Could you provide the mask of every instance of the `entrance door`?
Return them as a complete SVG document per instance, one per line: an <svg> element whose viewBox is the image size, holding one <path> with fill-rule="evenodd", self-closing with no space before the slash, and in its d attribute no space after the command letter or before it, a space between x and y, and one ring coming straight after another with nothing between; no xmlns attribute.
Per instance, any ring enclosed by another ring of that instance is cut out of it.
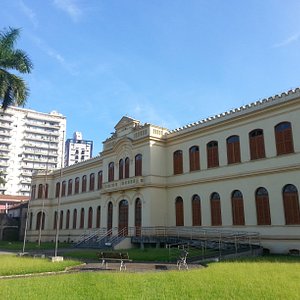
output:
<svg viewBox="0 0 300 300"><path fill-rule="evenodd" d="M121 200L119 204L119 224L118 226L119 234L121 234L121 231L124 230L122 234L122 235L127 236L128 234L128 201L126 200Z"/></svg>

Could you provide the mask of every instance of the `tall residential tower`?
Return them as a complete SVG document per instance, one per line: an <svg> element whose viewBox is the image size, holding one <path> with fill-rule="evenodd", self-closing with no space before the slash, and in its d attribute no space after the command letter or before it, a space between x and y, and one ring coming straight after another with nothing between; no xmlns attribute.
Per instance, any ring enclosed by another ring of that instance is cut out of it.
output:
<svg viewBox="0 0 300 300"><path fill-rule="evenodd" d="M4 111L0 110L0 170L2 178L5 180L5 184L0 184L0 193L7 195L30 196L31 178L34 171L49 171L61 167L61 162L63 158L64 133L66 128L66 118L61 114L54 111L50 113L43 113L32 110L14 107L10 107Z"/></svg>

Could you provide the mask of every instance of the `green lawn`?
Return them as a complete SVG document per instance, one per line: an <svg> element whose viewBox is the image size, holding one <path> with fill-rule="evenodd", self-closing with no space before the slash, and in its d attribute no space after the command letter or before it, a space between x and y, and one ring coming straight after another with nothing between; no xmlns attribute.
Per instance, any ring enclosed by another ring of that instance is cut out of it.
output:
<svg viewBox="0 0 300 300"><path fill-rule="evenodd" d="M55 243L48 242L42 243L40 244L42 245L38 245L38 243L28 242L25 245L25 252L31 250L48 250L55 249ZM11 242L5 241L0 241L0 250L4 250L15 251L21 252L23 248L23 242L15 241ZM68 248L72 247L72 244L68 243L59 243L57 248Z"/></svg>
<svg viewBox="0 0 300 300"><path fill-rule="evenodd" d="M40 276L32 278L0 279L0 299L110 299L252 299L270 299L275 300L279 299L298 300L300 293L300 259L289 257L262 257L255 259L247 259L236 262L232 261L209 264L208 268L185 271L153 272L149 273L128 273L124 272L110 273L105 271L101 272L91 272L77 273L49 276ZM2 266L2 259L0 255L0 266Z"/></svg>

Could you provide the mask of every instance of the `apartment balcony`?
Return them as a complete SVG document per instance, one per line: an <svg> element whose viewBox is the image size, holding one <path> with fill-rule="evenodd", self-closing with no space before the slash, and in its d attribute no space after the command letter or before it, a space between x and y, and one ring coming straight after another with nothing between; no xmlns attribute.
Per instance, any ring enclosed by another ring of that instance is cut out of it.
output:
<svg viewBox="0 0 300 300"><path fill-rule="evenodd" d="M11 140L10 139L0 138L0 143L5 144L11 144Z"/></svg>
<svg viewBox="0 0 300 300"><path fill-rule="evenodd" d="M59 132L57 131L52 131L54 132L50 131L51 132L47 131L43 130L45 129L30 127L26 127L24 131L24 132L28 133L32 133L45 135L53 137L57 137L59 136Z"/></svg>
<svg viewBox="0 0 300 300"><path fill-rule="evenodd" d="M117 180L111 182L103 183L102 190L101 188L101 193L109 193L117 191L122 191L132 189L136 189L144 186L144 178L141 176L137 177L133 177L119 180Z"/></svg>
<svg viewBox="0 0 300 300"><path fill-rule="evenodd" d="M9 130L13 129L11 127L11 122L0 122L0 128L2 129Z"/></svg>
<svg viewBox="0 0 300 300"><path fill-rule="evenodd" d="M58 129L60 127L60 123L55 122L48 120L50 121L46 121L41 119L26 119L25 124L31 126L42 128L54 129Z"/></svg>

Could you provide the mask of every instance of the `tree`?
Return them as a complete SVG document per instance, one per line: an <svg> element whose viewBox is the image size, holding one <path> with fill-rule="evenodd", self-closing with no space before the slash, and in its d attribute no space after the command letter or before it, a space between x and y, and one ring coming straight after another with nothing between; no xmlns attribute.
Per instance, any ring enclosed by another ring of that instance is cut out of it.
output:
<svg viewBox="0 0 300 300"><path fill-rule="evenodd" d="M16 29L9 27L7 30L6 28L2 31L0 31L0 106L2 102L2 109L5 110L10 105L14 105L21 106L25 105L27 98L29 94L29 90L26 83L22 78L15 74L10 71L16 71L23 74L32 72L33 65L30 59L26 53L22 50L14 48L16 40L17 40L20 34L20 29Z"/></svg>

